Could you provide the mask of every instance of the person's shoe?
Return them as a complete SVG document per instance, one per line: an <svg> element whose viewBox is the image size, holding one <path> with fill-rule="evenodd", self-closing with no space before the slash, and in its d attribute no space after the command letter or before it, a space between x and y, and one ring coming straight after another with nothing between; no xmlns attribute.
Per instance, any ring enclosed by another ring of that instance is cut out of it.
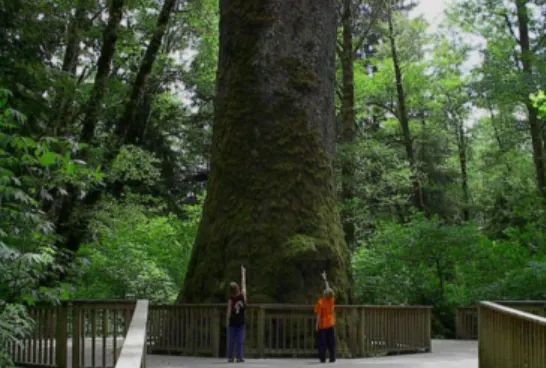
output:
<svg viewBox="0 0 546 368"><path fill-rule="evenodd" d="M228 361L228 363L233 363L234 361L234 359L233 358L229 358Z"/></svg>
<svg viewBox="0 0 546 368"><path fill-rule="evenodd" d="M244 359L240 358L242 359L237 359L237 363L244 363L245 362Z"/></svg>
<svg viewBox="0 0 546 368"><path fill-rule="evenodd" d="M329 362L331 363L335 363L336 361L336 359L330 359Z"/></svg>
<svg viewBox="0 0 546 368"><path fill-rule="evenodd" d="M324 359L320 359L321 364L322 363L325 363L327 361Z"/></svg>

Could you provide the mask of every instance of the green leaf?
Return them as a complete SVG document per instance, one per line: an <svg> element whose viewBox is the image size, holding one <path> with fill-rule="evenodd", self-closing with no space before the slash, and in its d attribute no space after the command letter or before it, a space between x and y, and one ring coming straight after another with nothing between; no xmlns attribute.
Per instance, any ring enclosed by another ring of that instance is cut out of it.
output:
<svg viewBox="0 0 546 368"><path fill-rule="evenodd" d="M39 159L40 164L45 167L49 167L53 165L57 162L58 155L53 152L45 152Z"/></svg>

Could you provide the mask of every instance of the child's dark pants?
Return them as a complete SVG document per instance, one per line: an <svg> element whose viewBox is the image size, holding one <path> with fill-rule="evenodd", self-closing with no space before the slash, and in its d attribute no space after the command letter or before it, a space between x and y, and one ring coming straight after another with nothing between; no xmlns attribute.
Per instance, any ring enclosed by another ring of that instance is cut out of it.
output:
<svg viewBox="0 0 546 368"><path fill-rule="evenodd" d="M242 360L243 358L243 353L245 334L245 325L240 326L229 326L229 341L228 358L233 360L234 349L237 344L237 359Z"/></svg>
<svg viewBox="0 0 546 368"><path fill-rule="evenodd" d="M326 362L326 349L329 352L330 362L335 362L336 358L335 349L335 334L334 327L323 329L319 330L318 343L318 348L319 358L321 362Z"/></svg>

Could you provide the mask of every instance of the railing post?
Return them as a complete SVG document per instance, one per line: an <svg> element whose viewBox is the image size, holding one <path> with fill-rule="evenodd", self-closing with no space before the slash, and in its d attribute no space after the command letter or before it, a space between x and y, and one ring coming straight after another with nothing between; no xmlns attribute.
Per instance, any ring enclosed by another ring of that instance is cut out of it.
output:
<svg viewBox="0 0 546 368"><path fill-rule="evenodd" d="M72 368L80 368L80 351L81 325L81 311L77 303L74 303L72 307L73 316L72 329Z"/></svg>
<svg viewBox="0 0 546 368"><path fill-rule="evenodd" d="M356 308L350 308L350 312L345 314L350 317L346 319L347 327L349 330L349 347L351 354L351 358L356 358L359 352L358 335L358 330L359 326L358 319L359 316Z"/></svg>
<svg viewBox="0 0 546 368"><path fill-rule="evenodd" d="M67 352L68 330L67 305L64 302L57 308L56 323L56 330L55 335L56 347L56 364L57 368L67 368Z"/></svg>
<svg viewBox="0 0 546 368"><path fill-rule="evenodd" d="M258 341L257 342L258 354L260 358L264 358L265 356L265 317L266 315L264 306L260 306L258 312L258 316L257 337Z"/></svg>
<svg viewBox="0 0 546 368"><path fill-rule="evenodd" d="M365 325L365 307L359 307L359 314L358 333L359 353L359 357L363 357L366 355L367 351L366 346L367 346L366 342Z"/></svg>
<svg viewBox="0 0 546 368"><path fill-rule="evenodd" d="M482 317L484 316L484 312L482 308L483 308L481 304L477 304L478 316L478 367L486 367L485 358L483 353L484 343L485 334L483 333L483 329L487 327L486 323L483 323Z"/></svg>
<svg viewBox="0 0 546 368"><path fill-rule="evenodd" d="M432 316L432 308L427 308L426 311L425 332L425 341L426 349L424 349L428 352L431 352L431 342Z"/></svg>
<svg viewBox="0 0 546 368"><path fill-rule="evenodd" d="M217 307L213 309L211 328L212 329L211 334L212 355L217 358L220 356L220 332L221 326L220 315Z"/></svg>
<svg viewBox="0 0 546 368"><path fill-rule="evenodd" d="M147 351L147 347L148 327L148 321L149 305L147 305L147 313L146 320L144 324L144 340L143 347L142 351L141 364L140 368L146 368ZM135 309L136 311L136 307L135 305Z"/></svg>
<svg viewBox="0 0 546 368"><path fill-rule="evenodd" d="M460 308L456 308L455 325L455 337L457 340L461 339L461 312Z"/></svg>

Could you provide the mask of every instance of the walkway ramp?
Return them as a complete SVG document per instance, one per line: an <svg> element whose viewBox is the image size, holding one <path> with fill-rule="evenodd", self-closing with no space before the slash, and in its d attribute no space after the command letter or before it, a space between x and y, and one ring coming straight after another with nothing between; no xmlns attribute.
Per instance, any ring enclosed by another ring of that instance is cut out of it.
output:
<svg viewBox="0 0 546 368"><path fill-rule="evenodd" d="M350 359L340 359L334 365L338 368L404 368L478 368L477 349L477 341L432 340L432 353L404 355L374 358ZM227 364L225 359L148 355L147 360L147 368L216 368ZM318 361L310 359L248 359L243 366L247 368L295 368L317 366L323 366ZM238 364L228 366L238 367Z"/></svg>

